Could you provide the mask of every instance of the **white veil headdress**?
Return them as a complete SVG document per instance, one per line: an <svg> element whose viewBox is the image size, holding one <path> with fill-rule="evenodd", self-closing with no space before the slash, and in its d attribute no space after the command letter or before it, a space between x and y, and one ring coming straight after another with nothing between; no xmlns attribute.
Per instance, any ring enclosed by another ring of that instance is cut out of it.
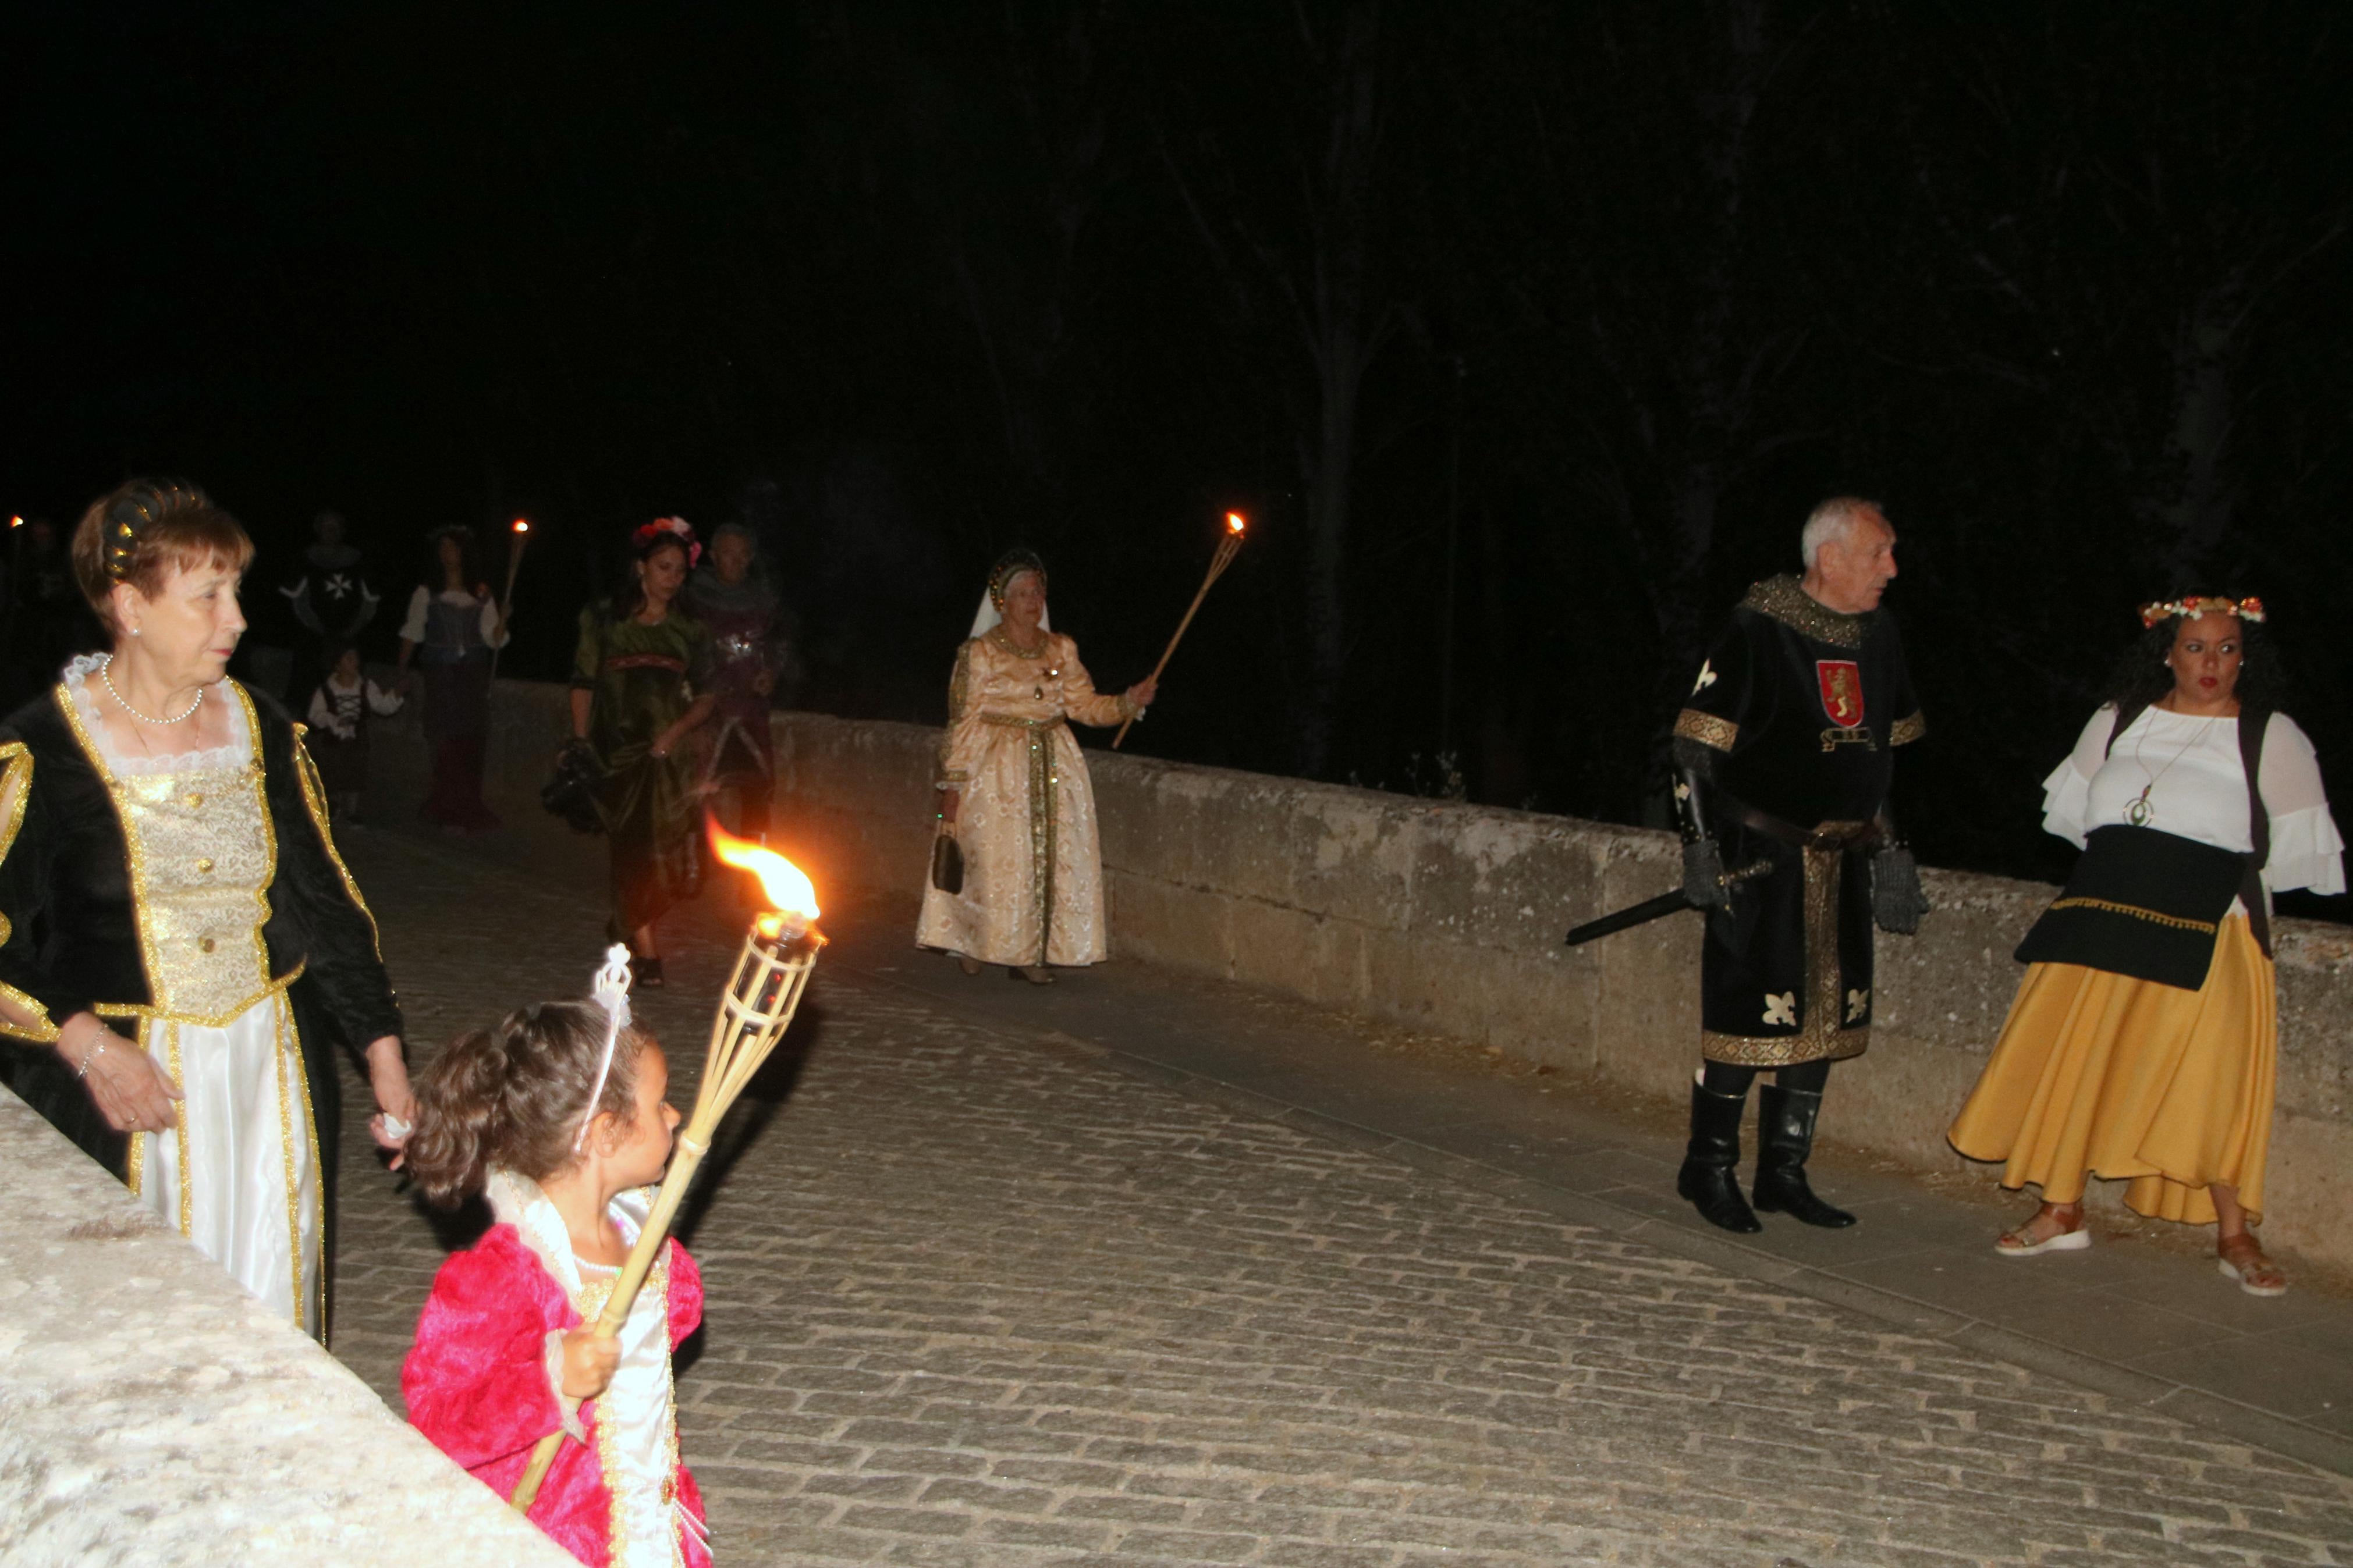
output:
<svg viewBox="0 0 2353 1568"><path fill-rule="evenodd" d="M1018 549L1007 552L992 569L988 582L967 637L978 638L1002 623L1002 598L1015 578L1026 572L1038 574L1042 589L1048 577L1042 562L1033 552ZM1050 633L1050 613L1041 614L1039 630Z"/></svg>

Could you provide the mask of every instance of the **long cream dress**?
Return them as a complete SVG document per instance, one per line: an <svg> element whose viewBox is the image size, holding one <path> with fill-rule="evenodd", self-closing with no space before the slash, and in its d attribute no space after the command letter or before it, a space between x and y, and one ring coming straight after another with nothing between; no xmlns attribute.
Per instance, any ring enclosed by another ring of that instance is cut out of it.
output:
<svg viewBox="0 0 2353 1568"><path fill-rule="evenodd" d="M950 721L941 750L940 784L961 792L957 832L965 863L962 892L953 896L926 886L917 942L992 963L1082 965L1108 957L1097 819L1088 771L1068 723L1114 726L1135 712L1124 696L1097 693L1070 637L1043 631L1039 652L1027 655L1013 645L1000 625L962 645L950 688Z"/></svg>
<svg viewBox="0 0 2353 1568"><path fill-rule="evenodd" d="M273 1309L314 1335L322 1322L323 1205L320 1156L301 1043L283 979L271 976L263 932L277 858L249 700L226 681L212 690L226 697L232 739L216 749L148 760L117 752L84 680L99 661L84 658L69 665L62 680L75 732L107 782L123 823L153 999L140 1014L134 1036L185 1094L173 1130L135 1135L129 1147L127 1178L132 1194Z"/></svg>

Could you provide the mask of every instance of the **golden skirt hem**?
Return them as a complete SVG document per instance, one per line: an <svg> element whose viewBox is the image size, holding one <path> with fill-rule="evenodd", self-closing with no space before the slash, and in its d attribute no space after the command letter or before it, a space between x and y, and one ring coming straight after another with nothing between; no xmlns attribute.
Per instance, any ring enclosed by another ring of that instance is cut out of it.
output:
<svg viewBox="0 0 2353 1568"><path fill-rule="evenodd" d="M2242 916L2224 921L2205 984L2194 992L2071 964L2030 965L1989 1060L1947 1135L1953 1148L1972 1160L2004 1163L2003 1187L2041 1186L2046 1202L2070 1203L2082 1195L2088 1178L2127 1181L2126 1206L2147 1216L2202 1226L2216 1221L2211 1186L2232 1186L2252 1217L2261 1214L2275 1090L2277 1037L2274 973Z"/></svg>

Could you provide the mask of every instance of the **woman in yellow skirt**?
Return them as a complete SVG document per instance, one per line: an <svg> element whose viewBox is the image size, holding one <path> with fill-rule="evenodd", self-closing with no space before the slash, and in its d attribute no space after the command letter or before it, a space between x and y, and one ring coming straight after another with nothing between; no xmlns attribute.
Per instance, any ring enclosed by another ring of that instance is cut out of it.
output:
<svg viewBox="0 0 2353 1568"><path fill-rule="evenodd" d="M2268 909L2274 890L2345 891L2341 838L2330 815L2311 742L2280 711L2259 600L2200 597L2143 606L2138 639L2073 751L2045 782L2045 829L2086 849L2068 884L2018 951L2030 966L1988 1065L1947 1136L1970 1159L2004 1162L2003 1186L2038 1185L2043 1200L2032 1218L1996 1242L2005 1257L2088 1247L2082 1201L2087 1176L2126 1180L2126 1203L2140 1215L2217 1227L2220 1270L2253 1295L2279 1296L2287 1283L2247 1228L2261 1216L2274 1100L2278 1026Z"/></svg>

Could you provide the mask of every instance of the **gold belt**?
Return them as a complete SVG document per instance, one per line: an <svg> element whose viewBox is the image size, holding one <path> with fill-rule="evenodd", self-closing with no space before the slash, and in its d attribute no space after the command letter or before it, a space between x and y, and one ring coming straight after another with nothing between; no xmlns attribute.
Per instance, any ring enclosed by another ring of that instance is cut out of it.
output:
<svg viewBox="0 0 2353 1568"><path fill-rule="evenodd" d="M1004 727L1035 730L1047 730L1063 726L1066 722L1065 716L1058 715L1049 719L1030 719L984 712L980 717L983 722Z"/></svg>

